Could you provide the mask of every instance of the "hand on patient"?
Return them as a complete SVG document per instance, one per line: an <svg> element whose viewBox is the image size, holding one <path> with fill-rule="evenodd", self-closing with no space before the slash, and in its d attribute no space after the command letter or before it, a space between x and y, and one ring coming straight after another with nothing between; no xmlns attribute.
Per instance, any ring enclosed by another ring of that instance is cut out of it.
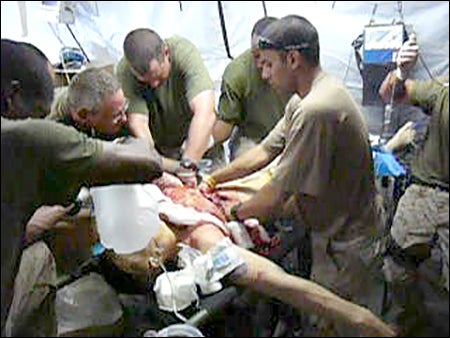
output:
<svg viewBox="0 0 450 338"><path fill-rule="evenodd" d="M207 195L212 194L215 190L217 183L213 176L206 174L204 174L203 173L201 182L199 186L199 190L204 194Z"/></svg>
<svg viewBox="0 0 450 338"><path fill-rule="evenodd" d="M197 173L194 171L188 171L183 170L177 172L177 177L182 181L183 185L184 185L190 188L196 188L197 186Z"/></svg>
<svg viewBox="0 0 450 338"><path fill-rule="evenodd" d="M25 235L25 240L27 244L28 244L36 240L40 237L47 231L53 228L59 227L58 223L63 220L65 216L68 216L74 204L71 205L64 207L60 205L47 206L45 205L38 208L31 217L26 226Z"/></svg>

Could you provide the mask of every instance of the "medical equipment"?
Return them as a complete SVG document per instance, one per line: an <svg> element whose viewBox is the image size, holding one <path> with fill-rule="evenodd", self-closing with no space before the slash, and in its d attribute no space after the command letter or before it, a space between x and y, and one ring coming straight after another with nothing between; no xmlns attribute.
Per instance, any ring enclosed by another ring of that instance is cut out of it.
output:
<svg viewBox="0 0 450 338"><path fill-rule="evenodd" d="M152 196L146 192L144 185L140 184L119 184L110 186L94 187L90 189L93 201L93 207L98 231L101 243L107 248L112 249L119 254L125 254L135 252L144 249L158 232L160 226L158 202Z"/></svg>

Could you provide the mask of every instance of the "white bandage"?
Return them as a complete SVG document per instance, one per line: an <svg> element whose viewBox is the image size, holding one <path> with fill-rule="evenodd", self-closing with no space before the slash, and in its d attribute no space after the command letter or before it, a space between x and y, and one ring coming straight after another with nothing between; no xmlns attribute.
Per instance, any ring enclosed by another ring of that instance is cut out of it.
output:
<svg viewBox="0 0 450 338"><path fill-rule="evenodd" d="M208 250L206 254L204 259L210 260L210 262L207 266L209 267L207 271L205 271L205 276L203 277L206 281L213 282L219 281L220 279L229 274L233 271L238 267L245 263L232 243L229 237L223 239L213 247ZM194 266L200 262L194 261ZM200 261L203 265L205 263Z"/></svg>

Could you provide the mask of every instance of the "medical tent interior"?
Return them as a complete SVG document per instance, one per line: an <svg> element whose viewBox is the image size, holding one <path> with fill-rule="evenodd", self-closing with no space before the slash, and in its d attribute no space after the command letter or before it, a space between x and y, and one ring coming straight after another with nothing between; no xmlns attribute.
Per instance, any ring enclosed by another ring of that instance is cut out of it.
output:
<svg viewBox="0 0 450 338"><path fill-rule="evenodd" d="M425 79L433 77L448 76L449 61L449 3L444 1L238 1L22 1L1 1L1 37L33 43L44 52L53 64L60 64L63 47L75 47L82 52L86 62L97 65L112 65L123 56L122 44L127 33L136 28L153 28L163 39L176 35L188 38L198 47L214 81L218 93L223 72L229 62L250 47L250 34L254 23L263 16L281 17L290 14L302 15L311 21L318 29L321 47L321 64L325 70L343 81L361 105L372 134L379 135L383 131L384 107L376 92L382 78L393 63L381 58L365 62L364 57L365 51L378 43L388 43L390 28L402 26L405 38L412 32L416 33L421 53L420 59L411 76ZM395 44L387 48L396 48Z"/></svg>
<svg viewBox="0 0 450 338"><path fill-rule="evenodd" d="M410 76L417 79L448 78L449 68L449 1L444 1L1 1L1 38L33 43L48 57L62 79L62 85L66 85L72 75L89 65L113 67L123 57L123 42L127 33L137 28L152 28L164 39L173 36L185 37L197 46L215 84L217 102L219 97L222 74L229 63L250 47L252 27L257 20L265 16L281 17L291 14L304 16L318 29L320 43L320 60L323 69L343 82L360 105L372 136L379 139L385 131L386 107L378 96L377 91L382 79L395 65L394 56L387 60L381 52L369 60L367 51L381 49L396 52L411 33L415 33L420 47L420 57ZM77 64L73 69L68 65L64 65L64 52L67 48L76 50L83 60L81 69ZM401 125L401 120L391 127L391 133ZM397 34L400 28L400 41Z"/></svg>

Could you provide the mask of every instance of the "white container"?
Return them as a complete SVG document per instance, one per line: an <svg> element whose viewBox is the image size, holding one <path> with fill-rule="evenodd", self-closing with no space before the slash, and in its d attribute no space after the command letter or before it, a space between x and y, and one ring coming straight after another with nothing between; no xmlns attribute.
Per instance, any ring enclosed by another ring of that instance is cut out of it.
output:
<svg viewBox="0 0 450 338"><path fill-rule="evenodd" d="M158 332L158 337L204 337L204 336L200 330L195 327L188 324L173 324L159 331Z"/></svg>
<svg viewBox="0 0 450 338"><path fill-rule="evenodd" d="M149 330L144 333L144 337L205 337L201 331L197 328L189 324L173 324L159 331Z"/></svg>
<svg viewBox="0 0 450 338"><path fill-rule="evenodd" d="M108 186L94 187L90 189L93 201L94 213L97 227L101 243L108 249L112 249L119 254L126 254L138 251L144 249L149 243L152 238L157 234L160 227L160 222L158 214L158 203L150 194L146 192L143 184L118 184Z"/></svg>
<svg viewBox="0 0 450 338"><path fill-rule="evenodd" d="M159 308L165 311L181 311L190 306L190 304L198 299L194 277L191 271L185 269L175 271L165 272L159 275L156 279L153 288Z"/></svg>

